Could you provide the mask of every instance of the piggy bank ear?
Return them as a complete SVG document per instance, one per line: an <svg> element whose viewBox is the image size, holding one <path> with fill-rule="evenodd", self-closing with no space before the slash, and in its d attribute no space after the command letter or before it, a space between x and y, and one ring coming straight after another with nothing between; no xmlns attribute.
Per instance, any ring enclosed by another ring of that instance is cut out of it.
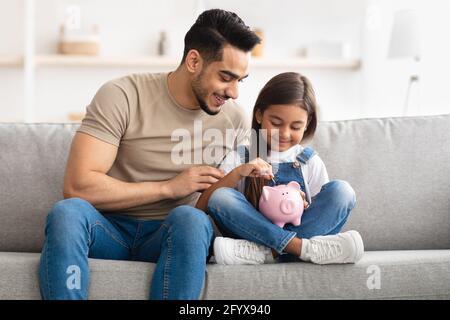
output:
<svg viewBox="0 0 450 320"><path fill-rule="evenodd" d="M300 184L295 181L292 181L288 183L288 186L293 188L301 190Z"/></svg>
<svg viewBox="0 0 450 320"><path fill-rule="evenodd" d="M264 201L268 201L269 199L270 188L271 190L272 188L268 186L264 186L262 191L262 195L261 196Z"/></svg>

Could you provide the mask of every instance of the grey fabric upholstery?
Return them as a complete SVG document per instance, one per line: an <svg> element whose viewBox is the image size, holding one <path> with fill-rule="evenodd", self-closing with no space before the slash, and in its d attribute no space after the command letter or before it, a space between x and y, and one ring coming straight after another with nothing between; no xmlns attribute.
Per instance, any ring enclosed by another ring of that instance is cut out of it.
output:
<svg viewBox="0 0 450 320"><path fill-rule="evenodd" d="M450 250L410 250L408 251L368 251L356 265L315 265L303 262L297 263L268 264L264 265L224 266L208 264L206 282L201 299L204 299L366 299L450 299ZM90 299L147 299L151 282L151 276L155 267L153 263L89 259L91 277L89 295ZM39 261L39 253L0 253L0 299L40 299L37 273ZM372 286L371 278L375 273L372 268L379 274L379 286Z"/></svg>
<svg viewBox="0 0 450 320"><path fill-rule="evenodd" d="M72 124L0 124L0 191L0 251L36 252L40 252L43 245L45 217L55 202L62 199L63 181L65 166L72 138L77 126Z"/></svg>
<svg viewBox="0 0 450 320"><path fill-rule="evenodd" d="M345 228L360 230L367 251L362 261L355 265L321 266L304 263L296 263L256 266L240 266L226 267L209 264L207 278L202 298L211 299L255 298L259 299L310 298L450 298L450 140L450 115L421 117L373 119L326 122L320 123L312 145L317 150L327 166L331 178L347 180L356 191L357 204ZM54 203L62 198L63 175L72 137L78 125L74 124L0 124L0 299L40 298L37 277L37 264L44 237L44 227L46 215ZM147 297L154 265L146 263L121 261L91 260L92 275L90 298L138 299ZM367 269L371 264L381 268L381 290L369 290L366 285Z"/></svg>
<svg viewBox="0 0 450 320"><path fill-rule="evenodd" d="M353 187L356 193L357 204L345 229L357 229L363 237L367 250L450 249L450 115L442 116L354 120L322 123L313 144L317 148L329 171L330 178L346 179Z"/></svg>

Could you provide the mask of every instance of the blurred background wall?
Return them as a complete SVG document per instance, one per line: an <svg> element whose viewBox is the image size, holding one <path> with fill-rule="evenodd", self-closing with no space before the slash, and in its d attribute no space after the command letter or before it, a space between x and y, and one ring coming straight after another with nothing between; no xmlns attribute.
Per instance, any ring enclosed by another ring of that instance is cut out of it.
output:
<svg viewBox="0 0 450 320"><path fill-rule="evenodd" d="M0 121L59 122L76 121L76 115L82 115L93 96L103 82L131 73L150 72L163 72L174 70L182 57L184 35L200 13L205 9L218 8L234 11L253 29L260 29L263 33L262 56L253 58L249 77L241 86L238 101L249 114L259 91L272 76L285 71L301 72L312 80L321 109L321 120L332 120L390 116L450 113L450 92L447 88L447 76L450 71L450 42L446 32L450 31L450 1L442 0L202 0L0 0ZM63 24L74 27L73 36L94 36L98 41L98 54L79 62L59 54L60 28ZM405 11L412 12L415 19L412 26L406 24L402 32L415 31L411 34L400 35L400 41L412 40L419 50L394 59L389 54L396 13ZM167 33L164 56L158 56L161 31ZM409 82L412 75L418 75L418 81ZM99 33L93 35L94 25ZM404 103L408 98L407 110Z"/></svg>

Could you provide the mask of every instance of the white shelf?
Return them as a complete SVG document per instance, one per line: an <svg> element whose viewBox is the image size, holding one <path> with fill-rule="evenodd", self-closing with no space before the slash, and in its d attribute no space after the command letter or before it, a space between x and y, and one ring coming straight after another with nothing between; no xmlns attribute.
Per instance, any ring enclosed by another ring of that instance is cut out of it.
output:
<svg viewBox="0 0 450 320"><path fill-rule="evenodd" d="M359 60L355 59L325 59L297 58L275 59L262 58L258 59L254 57L251 61L251 65L255 67L266 68L307 68L330 69L359 69L361 64Z"/></svg>
<svg viewBox="0 0 450 320"><path fill-rule="evenodd" d="M22 56L16 55L1 55L0 58L0 67L21 67L23 64L23 60Z"/></svg>
<svg viewBox="0 0 450 320"><path fill-rule="evenodd" d="M180 60L175 58L151 56L118 57L110 56L90 56L60 55L56 54L54 55L36 55L35 62L37 67L175 67L179 65ZM335 69L358 69L360 66L360 61L355 59L302 59L298 58L284 59L253 58L250 63L251 66L259 68L312 68Z"/></svg>
<svg viewBox="0 0 450 320"><path fill-rule="evenodd" d="M92 68L154 68L175 69L180 63L181 57L177 58L146 56L125 56L121 57L109 56L80 56L53 54L39 54L36 50L35 45L36 37L35 33L36 17L35 7L37 2L36 0L23 0L23 8L24 18L22 22L24 30L23 35L24 48L20 55L0 55L0 68L18 68L23 74L23 95L24 99L23 114L23 120L26 122L31 122L39 119L39 115L35 113L35 103L36 73L45 68L84 68L88 70ZM356 59L317 59L295 58L252 58L250 64L251 68L260 69L284 69L284 71L308 68L313 69L353 71L360 68L361 64L360 60Z"/></svg>
<svg viewBox="0 0 450 320"><path fill-rule="evenodd" d="M126 57L102 56L92 56L70 55L60 55L57 54L53 55L36 55L36 66L41 67L172 67L179 64L176 59L163 57L142 56Z"/></svg>
<svg viewBox="0 0 450 320"><path fill-rule="evenodd" d="M88 56L66 55L52 54L54 55L39 55L35 56L35 63L36 67L175 67L179 65L180 61L175 58L147 56L122 57L106 56ZM306 68L329 69L346 69L355 70L361 67L360 60L354 59L321 59L291 58L285 59L253 58L250 63L251 66L258 68ZM23 56L10 55L12 56L0 56L0 67L23 67Z"/></svg>

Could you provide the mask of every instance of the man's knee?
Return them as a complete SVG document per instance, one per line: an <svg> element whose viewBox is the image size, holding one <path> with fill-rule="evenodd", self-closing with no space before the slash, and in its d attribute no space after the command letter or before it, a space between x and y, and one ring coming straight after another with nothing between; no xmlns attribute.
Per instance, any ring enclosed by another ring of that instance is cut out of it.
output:
<svg viewBox="0 0 450 320"><path fill-rule="evenodd" d="M64 227L75 227L77 222L83 222L88 220L88 215L94 210L95 210L91 204L85 200L78 198L69 198L56 202L47 217L47 226L54 226L59 228Z"/></svg>
<svg viewBox="0 0 450 320"><path fill-rule="evenodd" d="M165 221L168 227L174 229L178 232L184 233L185 231L187 235L193 234L204 234L210 237L213 235L213 227L211 221L207 215L202 211L196 208L187 205L183 205L173 209L169 214Z"/></svg>

